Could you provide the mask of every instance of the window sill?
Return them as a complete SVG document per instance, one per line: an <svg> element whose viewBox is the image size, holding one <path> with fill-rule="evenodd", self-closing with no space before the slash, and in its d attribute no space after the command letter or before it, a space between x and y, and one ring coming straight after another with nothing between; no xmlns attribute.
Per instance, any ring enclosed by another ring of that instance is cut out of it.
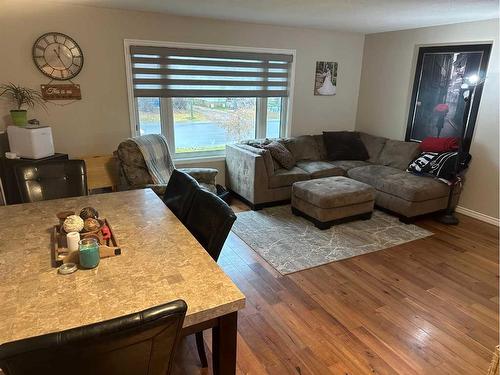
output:
<svg viewBox="0 0 500 375"><path fill-rule="evenodd" d="M225 161L225 155L216 155L212 156L197 156L182 158L174 158L173 160L176 165L178 164L183 165L200 163L209 162Z"/></svg>

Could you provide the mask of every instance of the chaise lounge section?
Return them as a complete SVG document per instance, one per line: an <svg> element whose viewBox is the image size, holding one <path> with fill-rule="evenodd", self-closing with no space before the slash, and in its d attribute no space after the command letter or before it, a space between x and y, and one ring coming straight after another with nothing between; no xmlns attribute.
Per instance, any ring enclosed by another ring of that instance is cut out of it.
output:
<svg viewBox="0 0 500 375"><path fill-rule="evenodd" d="M253 140L227 146L226 151L227 185L230 190L249 204L254 209L259 209L267 206L289 202L292 194L292 185L296 182L334 176L345 176L372 186L375 190L375 206L397 213L406 222L418 216L443 210L447 207L449 188L446 184L433 178L414 175L406 172L407 165L420 154L419 143L393 140L364 133L359 133L360 138L368 152L369 158L365 160L328 160L323 135L308 135L277 140L290 151L296 161L292 169L283 169L273 158L268 150L261 147L270 140ZM456 187L453 202L454 206L458 201L460 189Z"/></svg>

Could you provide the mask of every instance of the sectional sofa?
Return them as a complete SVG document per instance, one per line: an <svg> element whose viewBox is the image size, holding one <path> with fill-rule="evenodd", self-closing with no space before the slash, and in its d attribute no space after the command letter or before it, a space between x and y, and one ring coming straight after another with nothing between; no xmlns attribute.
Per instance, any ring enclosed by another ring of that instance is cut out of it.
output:
<svg viewBox="0 0 500 375"><path fill-rule="evenodd" d="M369 160L327 160L327 154L322 135L308 135L277 140L289 150L297 161L295 166L290 170L284 169L272 158L270 152L259 146L269 140L252 140L226 146L226 184L231 191L255 209L288 202L291 197L291 185L296 182L332 176L345 176L369 184L376 189L375 205L398 214L403 221L409 221L417 216L443 210L447 207L449 188L446 184L433 178L418 176L406 172L407 166L420 152L418 143L393 140L364 133L358 133L369 154ZM453 202L454 206L458 201L460 189L456 187Z"/></svg>

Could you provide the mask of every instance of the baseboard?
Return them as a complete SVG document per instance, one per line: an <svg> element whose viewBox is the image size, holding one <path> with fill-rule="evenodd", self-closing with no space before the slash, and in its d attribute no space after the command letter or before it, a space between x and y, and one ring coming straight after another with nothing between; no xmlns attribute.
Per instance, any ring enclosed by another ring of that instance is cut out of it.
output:
<svg viewBox="0 0 500 375"><path fill-rule="evenodd" d="M458 206L457 206L455 210L457 212L467 216L469 216L479 220L496 226L500 226L500 219L492 217L470 209L464 207Z"/></svg>

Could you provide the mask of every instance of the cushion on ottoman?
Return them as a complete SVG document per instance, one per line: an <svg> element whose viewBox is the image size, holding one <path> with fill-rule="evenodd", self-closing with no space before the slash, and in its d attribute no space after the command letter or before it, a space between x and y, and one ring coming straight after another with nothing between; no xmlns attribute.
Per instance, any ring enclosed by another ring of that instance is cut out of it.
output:
<svg viewBox="0 0 500 375"><path fill-rule="evenodd" d="M364 183L341 176L337 176L306 181L298 182L292 186L293 195L298 198L318 207L325 208L330 208L341 207L375 200L374 199L374 188Z"/></svg>
<svg viewBox="0 0 500 375"><path fill-rule="evenodd" d="M295 214L304 216L315 224L319 229L328 229L332 224L360 218L363 219L368 219L373 211L374 203L375 189L368 185L342 176L338 176L294 183L292 187L292 210Z"/></svg>

